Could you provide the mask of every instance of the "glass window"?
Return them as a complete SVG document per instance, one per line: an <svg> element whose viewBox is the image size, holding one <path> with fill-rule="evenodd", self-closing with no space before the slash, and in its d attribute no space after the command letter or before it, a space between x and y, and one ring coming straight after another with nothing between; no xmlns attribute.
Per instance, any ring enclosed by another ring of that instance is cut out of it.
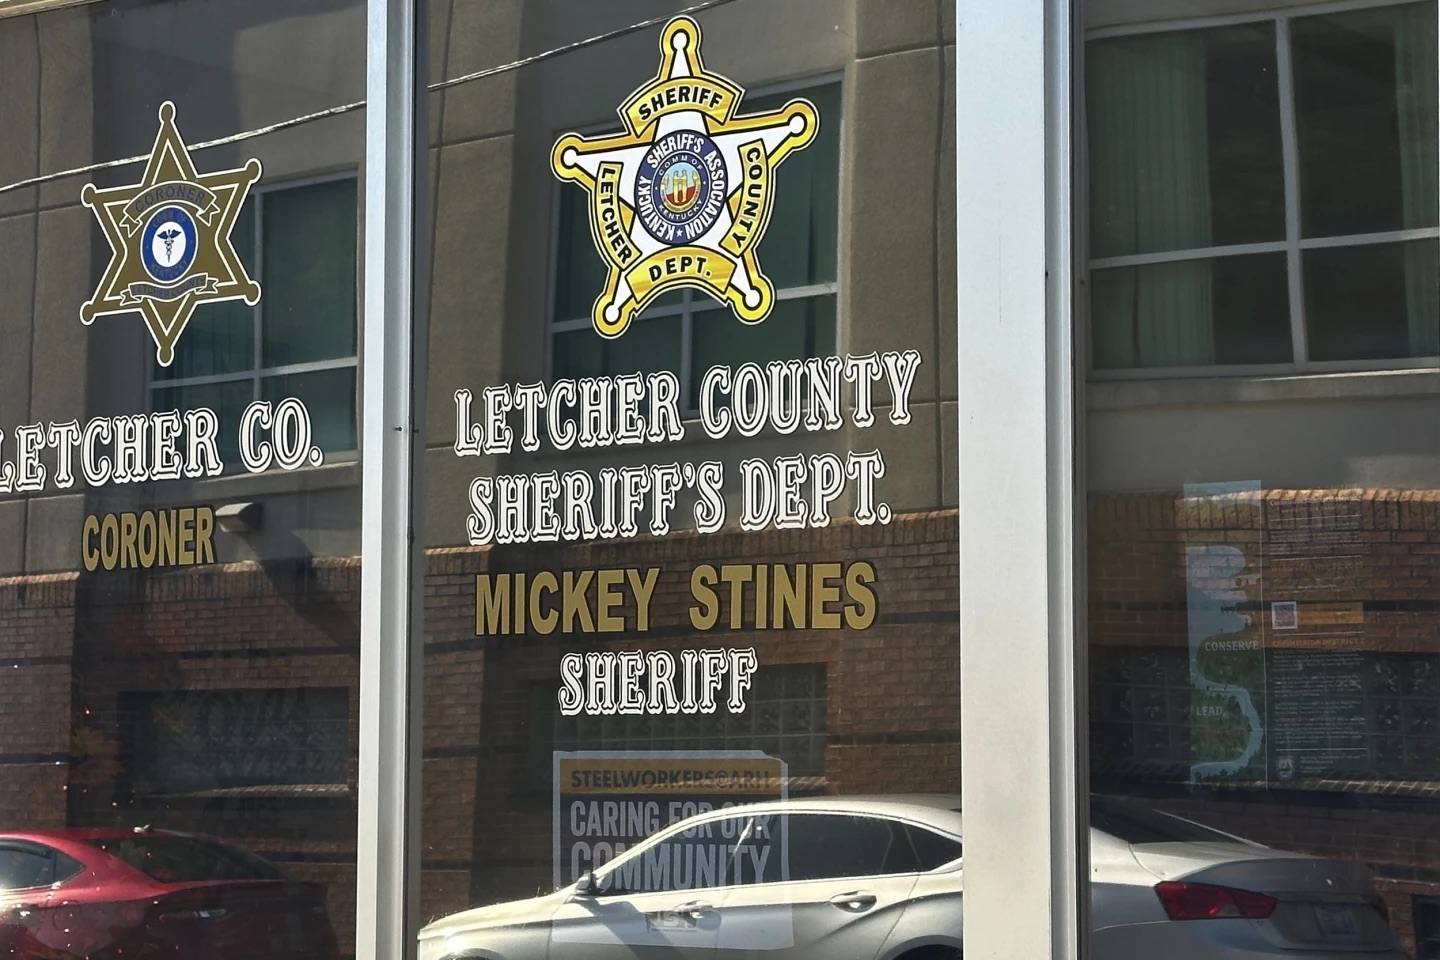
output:
<svg viewBox="0 0 1440 960"><path fill-rule="evenodd" d="M1413 906L1417 935L1418 960L1433 960L1440 957L1440 900L1429 897L1416 897L1413 901Z"/></svg>
<svg viewBox="0 0 1440 960"><path fill-rule="evenodd" d="M472 953L573 959L768 949L801 914L779 880L857 870L918 873L920 858L906 830L880 822L804 842L729 811L834 795L953 793L959 781L959 702L954 276L956 222L953 30L942 5L897 20L887 6L740 0L654 21L642 4L531 0L500 6L431 2L432 267L428 275L423 814L420 832L421 956ZM936 924L919 923L900 939L853 928L845 954L866 960L933 944ZM622 896L568 896L552 911L547 891L572 891L587 872L617 875ZM514 921L455 935L468 911L498 905ZM941 935L959 937L958 875L939 879L957 908L945 911ZM822 954L829 939L795 925L793 946ZM862 913L819 907L864 929ZM947 857L950 844L930 840L927 857Z"/></svg>
<svg viewBox="0 0 1440 960"><path fill-rule="evenodd" d="M48 886L55 881L55 862L52 852L40 849L5 846L0 848L0 890L18 890Z"/></svg>
<svg viewBox="0 0 1440 960"><path fill-rule="evenodd" d="M1203 934L1210 917L1249 916L1253 922L1230 949L1325 954L1359 950L1397 956L1433 953L1434 919L1421 904L1439 897L1440 657L1434 641L1440 604L1440 299L1435 2L1289 5L1177 28L1173 21L1097 27L1087 48L1092 230L1089 268L1093 373L1082 389L1088 714L1094 883L1106 882L1105 846L1123 845L1158 876L1180 857L1187 865L1160 894L1166 914ZM1269 105L1245 136L1247 156L1272 158L1236 176L1234 150L1183 132L1201 172L1175 190L1168 161L1188 112L1154 110L1171 76L1202 101L1239 82ZM1092 942L1097 957L1133 953L1122 911L1095 897ZM1221 43L1236 51L1247 37L1258 73L1199 73ZM1145 52L1146 67L1122 72L1108 63ZM1166 225L1165 242L1146 242L1148 216ZM1227 205L1252 231L1220 226Z"/></svg>
<svg viewBox="0 0 1440 960"><path fill-rule="evenodd" d="M962 857L963 847L960 841L941 835L929 830L911 825L905 826L915 853L918 869L922 871L935 870Z"/></svg>
<svg viewBox="0 0 1440 960"><path fill-rule="evenodd" d="M1296 121L1304 237L1332 237L1437 226L1436 190L1429 173L1436 165L1436 105L1431 87L1436 76L1435 5L1418 3L1405 6L1296 18L1292 26Z"/></svg>
<svg viewBox="0 0 1440 960"><path fill-rule="evenodd" d="M1091 294L1096 368L1115 369L1162 365L1159 358L1169 358L1177 365L1191 365L1202 358L1204 363L1264 364L1288 362L1292 357L1286 268L1284 253L1264 253L1217 258L1120 266L1094 270L1091 275ZM1164 318L1164 322L1143 322L1143 317Z"/></svg>
<svg viewBox="0 0 1440 960"><path fill-rule="evenodd" d="M755 746L784 761L793 776L818 776L824 771L826 700L824 667L813 665L793 665L757 669L752 692L754 709L741 716L719 714L664 717L557 715L553 708L554 692L547 685L534 687L532 754L536 781L549 787L553 752L586 749L629 751L640 750L743 749Z"/></svg>
<svg viewBox="0 0 1440 960"><path fill-rule="evenodd" d="M0 885L58 884L50 895L5 897L0 954L33 957L355 957L357 856L374 839L357 836L362 471L344 460L358 454L356 381L363 323L357 285L361 238L357 177L364 164L366 35L365 0L207 0L203 2L0 5L0 336L0 639L0 783Z"/></svg>
<svg viewBox="0 0 1440 960"><path fill-rule="evenodd" d="M1433 241L1420 240L1403 243L1375 244L1306 250L1303 258L1311 356L1317 360L1383 359L1400 356L1429 356L1436 351L1440 336L1433 321L1440 303L1430 292L1440 281L1435 262L1440 249Z"/></svg>
<svg viewBox="0 0 1440 960"><path fill-rule="evenodd" d="M71 857L49 847L38 844L25 843L0 845L0 890L16 890L47 886L71 879L85 869L84 865Z"/></svg>
<svg viewBox="0 0 1440 960"><path fill-rule="evenodd" d="M350 693L343 688L281 687L272 689L226 689L121 694L121 715L130 722L125 741L133 761L132 790L149 795L211 793L218 795L248 787L254 794L290 795L319 794L321 785L346 783Z"/></svg>
<svg viewBox="0 0 1440 960"><path fill-rule="evenodd" d="M867 877L919 872L920 866L902 823L877 817L830 814L789 814L784 816L787 847L788 879L793 881Z"/></svg>
<svg viewBox="0 0 1440 960"><path fill-rule="evenodd" d="M153 366L151 401L153 411L184 410L205 406L215 410L223 422L236 422L250 402L297 397L308 406L315 442L327 453L348 453L357 449L357 222L357 186L353 176L294 186L284 186L253 192L237 219L232 236L237 254L249 272L257 275L265 296L254 307L235 300L193 316L169 366ZM222 460L228 464L240 464L238 433L231 431L222 438Z"/></svg>
<svg viewBox="0 0 1440 960"><path fill-rule="evenodd" d="M1412 4L1179 31L1159 30L1093 40L1087 52L1087 134L1089 145L1091 365L1096 372L1142 370L1304 369L1312 363L1380 365L1440 355L1440 308L1436 185L1435 4Z"/></svg>
<svg viewBox="0 0 1440 960"><path fill-rule="evenodd" d="M1284 186L1273 24L1264 23L1095 41L1088 50L1088 101L1091 160L1091 253L1097 257L1150 254L1280 240L1285 234Z"/></svg>

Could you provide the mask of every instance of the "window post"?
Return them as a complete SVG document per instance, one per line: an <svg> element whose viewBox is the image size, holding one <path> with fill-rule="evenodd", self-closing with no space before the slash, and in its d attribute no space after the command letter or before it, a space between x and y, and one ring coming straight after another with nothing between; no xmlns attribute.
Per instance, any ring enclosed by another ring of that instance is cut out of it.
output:
<svg viewBox="0 0 1440 960"><path fill-rule="evenodd" d="M1071 86L1072 20L1069 0L957 0L958 317L961 708L966 880L963 942L968 960L1081 956L1083 918L1079 867L1087 858L1076 819L1084 794L1078 747L1075 616L1071 220Z"/></svg>
<svg viewBox="0 0 1440 960"><path fill-rule="evenodd" d="M415 955L419 913L419 762L421 726L415 714L421 702L422 662L418 577L423 576L423 546L414 534L421 517L420 484L423 397L417 402L416 370L423 370L423 327L417 332L414 317L425 316L417 288L417 215L425 209L417 200L417 144L427 128L419 113L427 59L419 47L426 4L402 0L367 0L367 114L363 187L364 271L361 357L362 557L357 887L357 960L401 960Z"/></svg>

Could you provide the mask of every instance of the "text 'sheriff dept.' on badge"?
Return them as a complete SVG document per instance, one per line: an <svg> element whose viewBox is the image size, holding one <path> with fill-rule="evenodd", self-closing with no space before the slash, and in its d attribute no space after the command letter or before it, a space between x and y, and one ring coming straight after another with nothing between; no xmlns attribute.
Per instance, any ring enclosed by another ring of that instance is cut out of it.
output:
<svg viewBox="0 0 1440 960"><path fill-rule="evenodd" d="M775 111L736 116L743 90L728 79L705 69L700 54L701 30L694 20L680 16L667 25L661 36L662 65L655 78L638 89L619 110L626 132L592 139L569 133L555 144L551 165L559 179L576 182L590 193L590 222L596 246L610 268L606 285L593 306L593 324L600 336L612 338L623 334L633 317L661 294L683 287L698 289L729 305L740 320L755 324L768 317L774 302L774 287L761 271L756 252L774 205L776 168L791 152L809 146L818 131L819 115L811 102L797 98Z"/></svg>
<svg viewBox="0 0 1440 960"><path fill-rule="evenodd" d="M89 326L97 317L138 312L143 315L156 345L158 363L168 367L174 359L174 348L197 306L205 303L239 299L252 306L260 301L261 289L248 275L232 245L230 234L251 185L261 177L261 162L252 158L243 168L199 175L174 123L175 108L168 100L159 109L160 127L143 176L139 184L103 189L87 183L82 190L82 202L94 212L112 248L112 258L93 298L81 307L81 321Z"/></svg>

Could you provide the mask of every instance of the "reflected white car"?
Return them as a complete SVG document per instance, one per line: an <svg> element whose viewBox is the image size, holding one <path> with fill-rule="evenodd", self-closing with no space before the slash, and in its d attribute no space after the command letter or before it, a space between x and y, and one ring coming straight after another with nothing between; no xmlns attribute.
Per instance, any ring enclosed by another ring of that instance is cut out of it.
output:
<svg viewBox="0 0 1440 960"><path fill-rule="evenodd" d="M757 952L788 960L953 960L962 956L962 837L958 797L939 795L812 798L730 807L683 820L653 835L580 881L544 897L474 909L433 922L420 932L420 960L752 960ZM1162 957L1166 960L1405 960L1364 865L1276 851L1133 803L1095 797L1092 803L1092 941L1095 960Z"/></svg>

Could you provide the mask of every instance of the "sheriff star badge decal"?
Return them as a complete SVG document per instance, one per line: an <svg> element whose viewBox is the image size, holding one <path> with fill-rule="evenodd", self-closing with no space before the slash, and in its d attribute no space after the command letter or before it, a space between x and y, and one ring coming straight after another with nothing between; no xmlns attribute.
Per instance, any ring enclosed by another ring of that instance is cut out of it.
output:
<svg viewBox="0 0 1440 960"><path fill-rule="evenodd" d="M589 218L596 246L609 268L606 285L593 306L593 327L604 338L621 336L635 316L664 292L683 287L698 289L728 304L741 321L757 324L768 316L774 303L774 287L761 271L756 253L774 205L775 168L792 152L808 146L818 132L819 114L810 102L799 98L774 111L736 116L743 89L723 76L705 70L700 54L701 32L697 23L686 16L669 21L660 38L662 62L656 77L637 90L618 110L625 132L592 139L568 133L554 145L551 164L556 177L582 185L589 192Z"/></svg>
<svg viewBox="0 0 1440 960"><path fill-rule="evenodd" d="M104 189L87 184L82 188L81 201L94 212L112 248L112 258L93 298L81 307L81 321L88 326L98 317L141 312L156 344L156 359L163 367L172 364L175 346L199 304L238 299L253 306L260 300L260 287L248 275L232 245L230 234L251 185L261 177L260 161L251 158L243 168L199 175L174 123L175 107L168 100L159 109L160 128L140 184Z"/></svg>

